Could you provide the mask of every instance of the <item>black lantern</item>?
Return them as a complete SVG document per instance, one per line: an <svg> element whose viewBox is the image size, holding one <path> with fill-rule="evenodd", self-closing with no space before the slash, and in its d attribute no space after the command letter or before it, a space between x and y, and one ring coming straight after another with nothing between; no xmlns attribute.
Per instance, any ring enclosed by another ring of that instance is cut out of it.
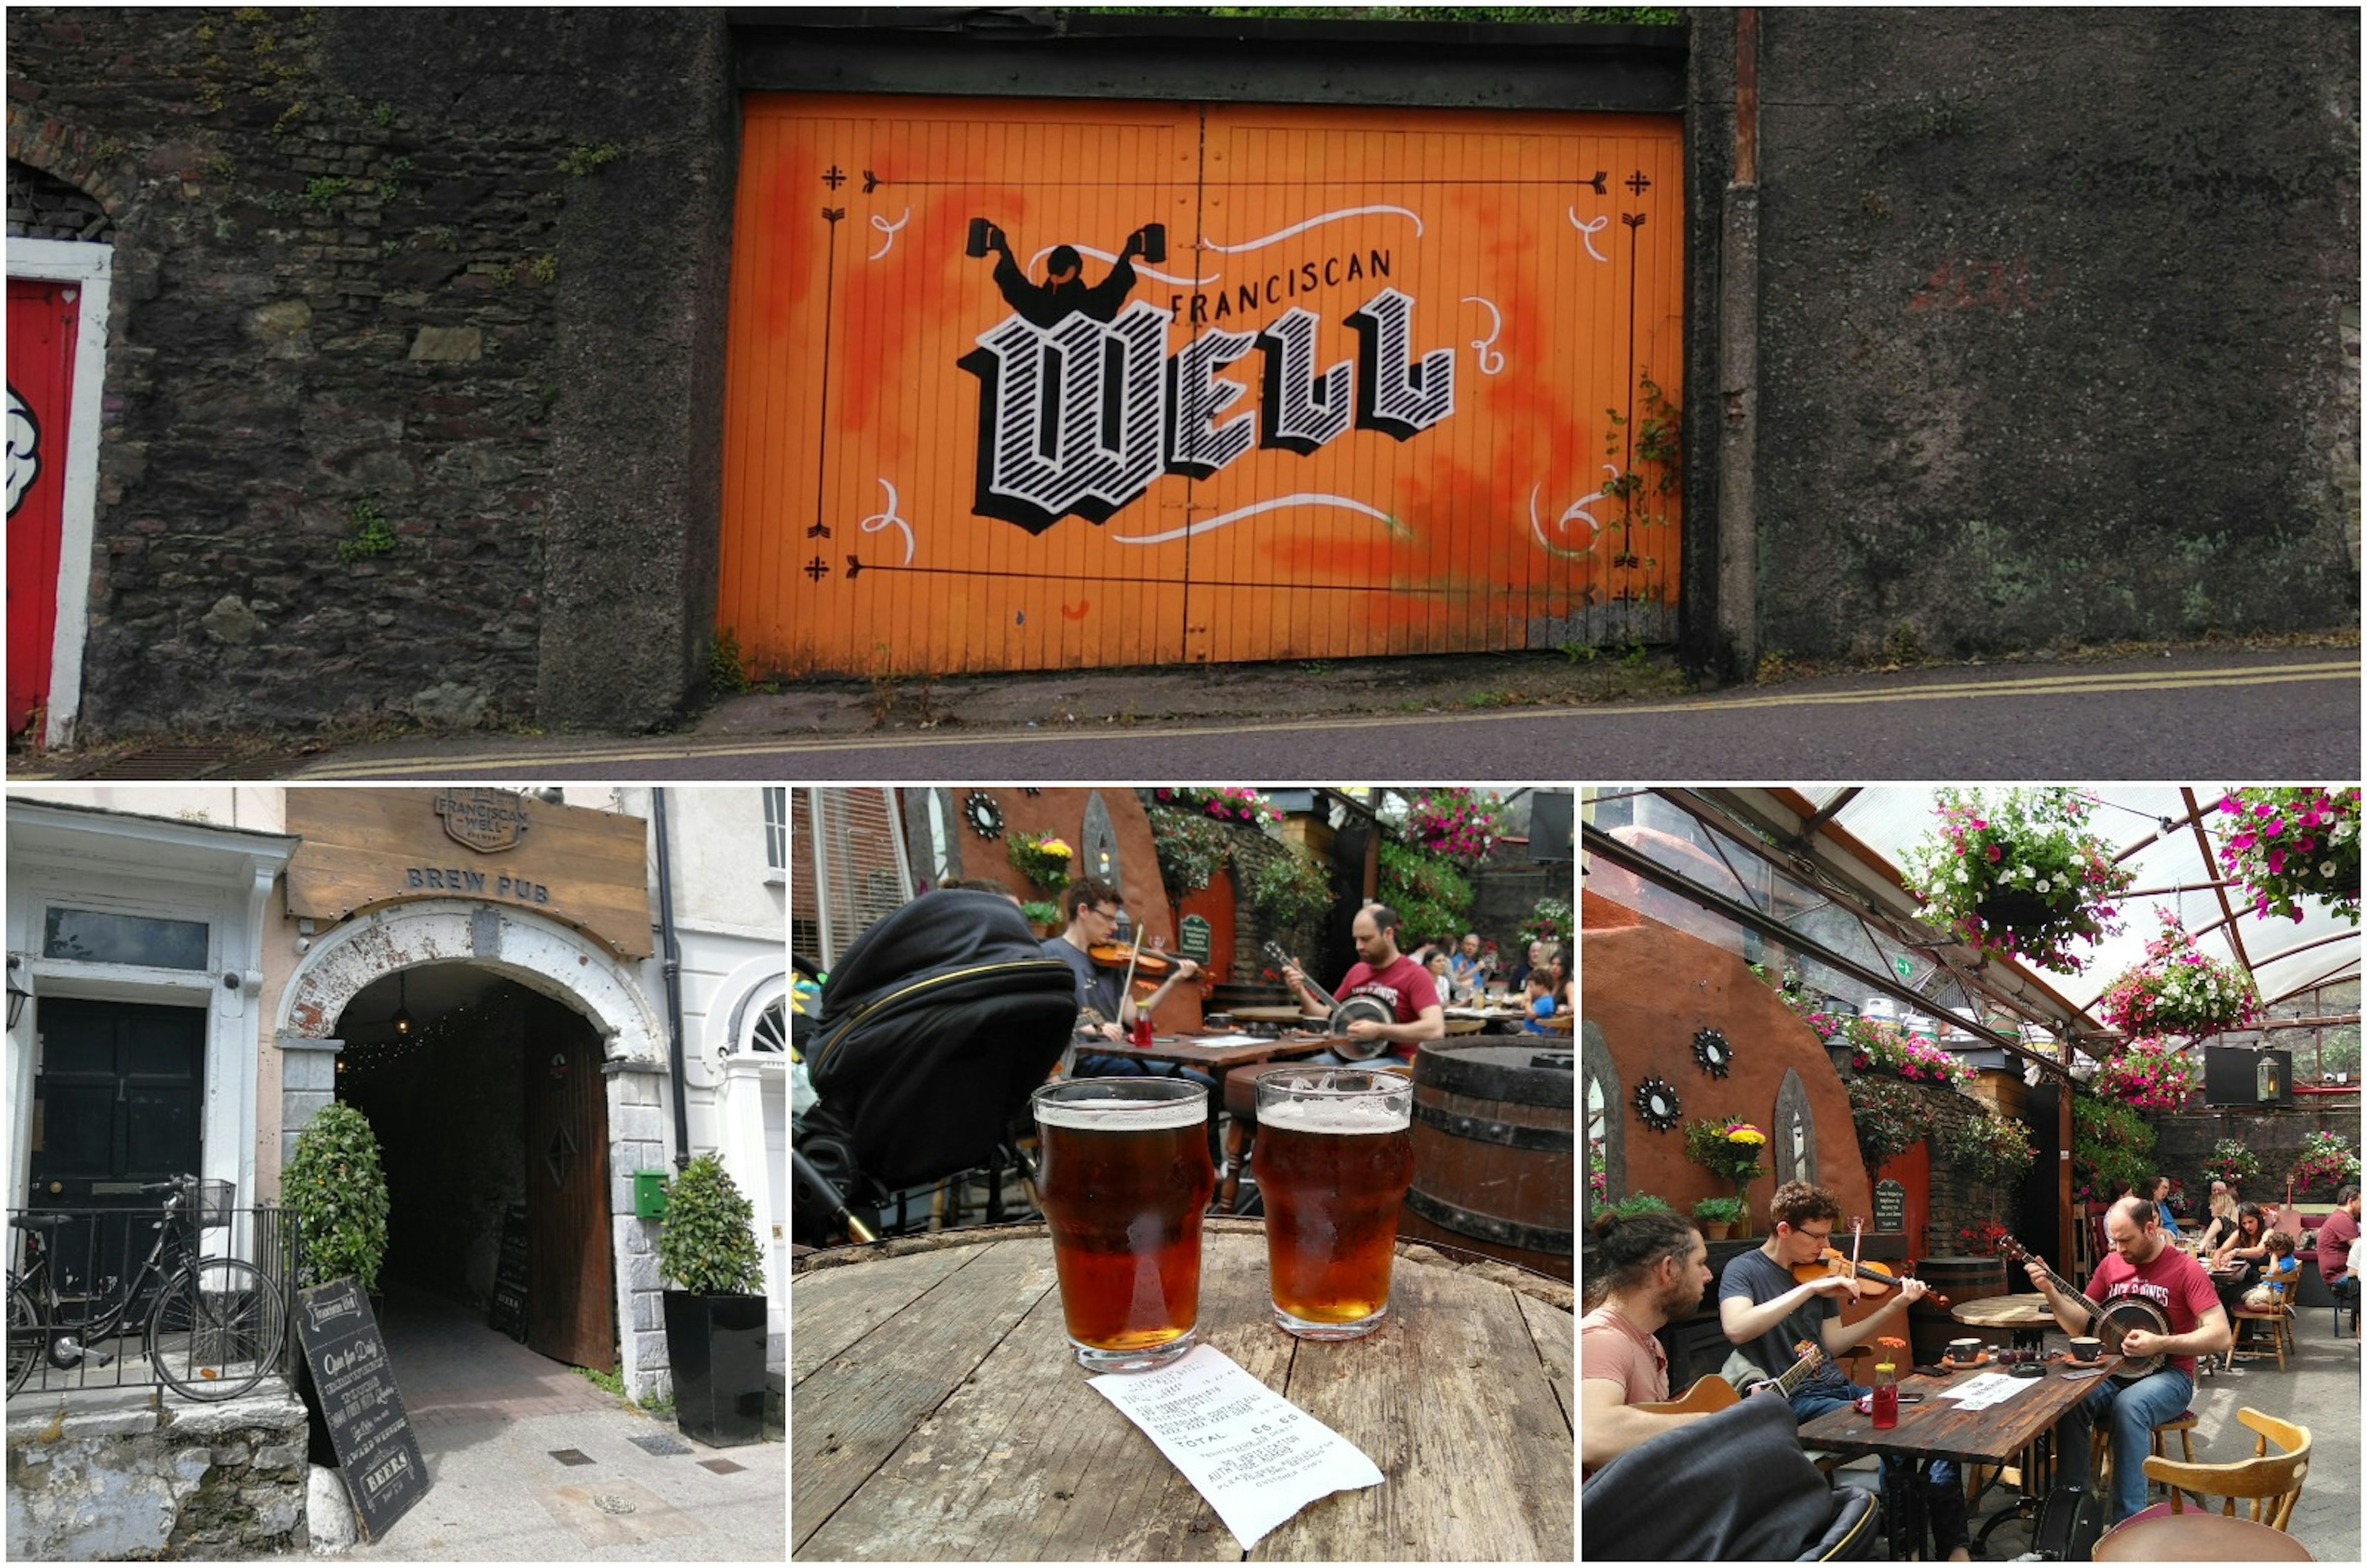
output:
<svg viewBox="0 0 2367 1568"><path fill-rule="evenodd" d="M18 977L21 958L13 954L8 957L6 988L6 1027L14 1029L20 1020L26 1003L30 998L30 993L20 985Z"/></svg>
<svg viewBox="0 0 2367 1568"><path fill-rule="evenodd" d="M398 1008L391 1021L398 1035L408 1036L412 1032L413 1020L407 1010L407 982L402 975L398 974L399 998Z"/></svg>

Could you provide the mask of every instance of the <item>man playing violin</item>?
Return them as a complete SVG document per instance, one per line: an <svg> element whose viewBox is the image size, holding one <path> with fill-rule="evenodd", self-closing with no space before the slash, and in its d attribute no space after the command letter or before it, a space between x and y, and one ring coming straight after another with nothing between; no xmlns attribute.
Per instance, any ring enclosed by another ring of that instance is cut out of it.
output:
<svg viewBox="0 0 2367 1568"><path fill-rule="evenodd" d="M1834 1359L1876 1335L1902 1328L1906 1307L1927 1293L1924 1280L1900 1280L1890 1302L1853 1325L1840 1322L1840 1302L1859 1300L1865 1291L1848 1272L1829 1272L1801 1283L1793 1269L1818 1262L1831 1243L1841 1210L1831 1191L1796 1179L1779 1186L1769 1205L1771 1233L1762 1247L1728 1261L1719 1282L1719 1320L1727 1338L1764 1370L1778 1372L1792 1362L1791 1348L1803 1338L1818 1342ZM1930 1467L1928 1499L1934 1537L1952 1561L1970 1561L1964 1495L1954 1462L1940 1459ZM1829 1365L1810 1377L1792 1396L1794 1414L1802 1422L1870 1394Z"/></svg>
<svg viewBox="0 0 2367 1568"><path fill-rule="evenodd" d="M2097 1421L2109 1421L2113 1450L2111 1523L2120 1522L2145 1506L2146 1484L2141 1463L2151 1451L2151 1430L2184 1411L2191 1398L2196 1356L2224 1352L2232 1341L2229 1319L2203 1265L2173 1246L2161 1228L2157 1208L2145 1198L2132 1196L2114 1202L2107 1212L2104 1230L2110 1248L2086 1286L2085 1301L2103 1307L2125 1297L2147 1302L2162 1313L2170 1328L2167 1335L2134 1327L2122 1336L2119 1353L2130 1358L2169 1357L2163 1369L2124 1385L2106 1379L2058 1423L2058 1450L2065 1482L2084 1483L2088 1477L2090 1431ZM2094 1335L2089 1313L2055 1285L2040 1259L2031 1258L2024 1267L2066 1334Z"/></svg>

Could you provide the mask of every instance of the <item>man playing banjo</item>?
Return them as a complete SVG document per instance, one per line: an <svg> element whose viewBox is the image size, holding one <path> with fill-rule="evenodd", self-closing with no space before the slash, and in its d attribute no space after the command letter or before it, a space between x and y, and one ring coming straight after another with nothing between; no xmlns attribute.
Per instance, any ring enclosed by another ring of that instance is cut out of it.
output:
<svg viewBox="0 0 2367 1568"><path fill-rule="evenodd" d="M2151 1429L2182 1413L2191 1397L2196 1356L2221 1353L2231 1344L2230 1324L2208 1275L2198 1262L2171 1245L2153 1203L2132 1195L2112 1204L2104 1226L2111 1253L2100 1262L2081 1298L2066 1293L2040 1259L2031 1258L2024 1267L2067 1335L2101 1337L2108 1355L2116 1351L2131 1363L2167 1359L2167 1365L2125 1383L2107 1379L2063 1417L2056 1431L2064 1482L2083 1484L2088 1479L2090 1430L2099 1420L2111 1423L2113 1487L2109 1523L2117 1524L2145 1506L2146 1482L2141 1466L2151 1450ZM2092 1308L2103 1308L2101 1319L2091 1318Z"/></svg>

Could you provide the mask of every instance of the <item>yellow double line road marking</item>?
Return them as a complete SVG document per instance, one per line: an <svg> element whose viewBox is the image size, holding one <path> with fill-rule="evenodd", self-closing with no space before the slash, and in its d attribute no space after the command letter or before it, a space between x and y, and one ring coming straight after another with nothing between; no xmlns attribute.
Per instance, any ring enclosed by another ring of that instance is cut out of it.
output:
<svg viewBox="0 0 2367 1568"><path fill-rule="evenodd" d="M515 768L528 773L555 764L675 761L719 755L795 755L858 750L1014 744L1070 744L1087 739L1126 736L1192 738L1279 731L1339 730L1427 724L1565 717L1611 718L1793 706L1844 706L1974 697L1989 698L2189 690L2361 679L2361 664L2353 660L2175 673L2135 671L1936 682L1892 689L1808 693L1772 692L1652 703L1503 707L1462 712L1414 715L1398 712L1342 717L1139 727L1124 730L1104 727L923 735L874 733L817 740L782 739L688 739L672 745L640 744L473 755L402 757L323 765L289 776L300 780L382 777L394 773L432 778L438 768Z"/></svg>

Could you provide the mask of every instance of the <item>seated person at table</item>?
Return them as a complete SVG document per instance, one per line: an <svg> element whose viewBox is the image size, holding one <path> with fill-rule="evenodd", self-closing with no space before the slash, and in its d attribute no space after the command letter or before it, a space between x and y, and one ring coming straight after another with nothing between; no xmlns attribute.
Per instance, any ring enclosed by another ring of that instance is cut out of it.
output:
<svg viewBox="0 0 2367 1568"><path fill-rule="evenodd" d="M2231 1342L2230 1320L2202 1265L2169 1244L2151 1202L2134 1197L2116 1201L2106 1213L2105 1231L2111 1252L2101 1260L2087 1286L2085 1300L2101 1307L2128 1297L2148 1303L2166 1317L2168 1334L2133 1328L2122 1336L2122 1354L2137 1359L2159 1354L2169 1358L2161 1369L2125 1386L2108 1378L2061 1419L2057 1448L2064 1482L2083 1483L2088 1480L2090 1432L2097 1422L2108 1422L2112 1448L2113 1496L2110 1500L2109 1521L2116 1525L2146 1506L2146 1480L2143 1469L2155 1427L2181 1414L2192 1398L2195 1358L2224 1352ZM2037 1259L2024 1266L2067 1335L2094 1335L2087 1312L2053 1285Z"/></svg>
<svg viewBox="0 0 2367 1568"><path fill-rule="evenodd" d="M1926 1292L1924 1281L1906 1278L1884 1306L1852 1325L1840 1323L1839 1303L1861 1296L1856 1280L1831 1274L1800 1284L1791 1272L1795 1266L1815 1263L1830 1240L1841 1209L1836 1197L1826 1190L1795 1180L1777 1188L1769 1206L1771 1235L1762 1246L1728 1262L1718 1287L1719 1316L1727 1337L1772 1376L1793 1366L1793 1347L1804 1339L1816 1341L1833 1358L1881 1333L1905 1337L1905 1309ZM1954 1561L1968 1561L1965 1506L1955 1463L1942 1459L1931 1465L1928 1495L1934 1537ZM1829 1365L1811 1375L1791 1397L1795 1418L1804 1423L1870 1393Z"/></svg>
<svg viewBox="0 0 2367 1568"><path fill-rule="evenodd" d="M2231 1308L2258 1280L2260 1263L2267 1258L2266 1235L2268 1227L2259 1205L2245 1202L2238 1206L2236 1227L2208 1258L2209 1268L2223 1274L2214 1281L2222 1304Z"/></svg>
<svg viewBox="0 0 2367 1568"><path fill-rule="evenodd" d="M1465 934L1449 960L1449 976L1462 993L1467 995L1480 988L1484 979L1480 959L1481 941L1478 932L1472 931Z"/></svg>
<svg viewBox="0 0 2367 1568"><path fill-rule="evenodd" d="M1669 1322L1693 1314L1712 1277L1704 1241L1691 1219L1666 1210L1628 1216L1604 1212L1592 1225L1605 1283L1603 1301L1581 1319L1580 1331L1580 1445L1582 1477L1660 1432L1700 1420L1708 1411L1669 1414L1638 1411L1633 1405L1670 1399L1667 1354L1655 1333Z"/></svg>
<svg viewBox="0 0 2367 1568"><path fill-rule="evenodd" d="M1154 1011L1179 984L1199 973L1194 960L1175 954L1167 976L1140 1005L1119 994L1127 971L1095 964L1087 952L1093 944L1116 942L1123 904L1119 889L1103 879L1089 875L1074 879L1063 894L1062 906L1069 921L1061 934L1043 941L1043 951L1068 963L1078 979L1080 1046L1070 1072L1072 1077L1177 1077L1200 1084L1211 1095L1207 1128L1212 1148L1220 1148L1217 1113L1223 1106L1217 1081L1210 1074L1188 1066L1092 1050L1090 1045L1099 1041L1121 1042L1138 1013Z"/></svg>
<svg viewBox="0 0 2367 1568"><path fill-rule="evenodd" d="M2171 1179L2165 1175L2157 1175L2143 1188L2143 1192L2157 1207L2161 1225L2165 1233L2174 1239L2179 1232L2177 1218L2169 1200Z"/></svg>
<svg viewBox="0 0 2367 1568"><path fill-rule="evenodd" d="M1327 1011L1331 1002L1362 994L1375 997L1390 1009L1392 1021L1386 1024L1360 1019L1346 1025L1347 1033L1355 1040L1385 1040L1395 1055L1410 1061L1420 1043L1444 1037L1444 1010L1430 973L1396 947L1399 916L1388 906L1370 903L1358 910L1351 928L1360 961L1350 968L1331 998L1313 987L1296 964L1285 965L1282 978L1302 1003ZM1329 1052L1311 1059L1319 1063L1337 1063L1342 1059Z"/></svg>
<svg viewBox="0 0 2367 1568"><path fill-rule="evenodd" d="M1545 1033L1542 1021L1554 1015L1558 1005L1557 998L1557 982L1555 971L1549 965L1532 973L1525 983L1523 1006L1526 1016L1523 1021L1524 1032L1534 1033Z"/></svg>
<svg viewBox="0 0 2367 1568"><path fill-rule="evenodd" d="M2264 1238L2268 1255L2261 1267L2259 1281L2245 1292L2241 1302L2247 1310L2266 1313L2285 1303L2301 1272L2301 1261L2294 1254L2294 1239L2282 1230L2271 1230Z"/></svg>
<svg viewBox="0 0 2367 1568"><path fill-rule="evenodd" d="M2316 1233L2316 1250L2322 1280L2337 1293L2355 1289L2355 1281L2349 1272L2348 1261L2350 1246L2360 1236L2361 1192L2357 1185L2345 1185L2337 1193L2335 1210L2322 1221Z"/></svg>
<svg viewBox="0 0 2367 1568"><path fill-rule="evenodd" d="M2214 1179L2208 1207L2210 1217L2197 1239L2200 1249L2207 1253L2216 1248L2235 1229L2237 1204L2234 1194L2224 1180Z"/></svg>
<svg viewBox="0 0 2367 1568"><path fill-rule="evenodd" d="M1431 975L1434 991L1444 1004L1452 998L1454 987L1450 957L1444 953L1433 951L1424 964L1426 971Z"/></svg>

